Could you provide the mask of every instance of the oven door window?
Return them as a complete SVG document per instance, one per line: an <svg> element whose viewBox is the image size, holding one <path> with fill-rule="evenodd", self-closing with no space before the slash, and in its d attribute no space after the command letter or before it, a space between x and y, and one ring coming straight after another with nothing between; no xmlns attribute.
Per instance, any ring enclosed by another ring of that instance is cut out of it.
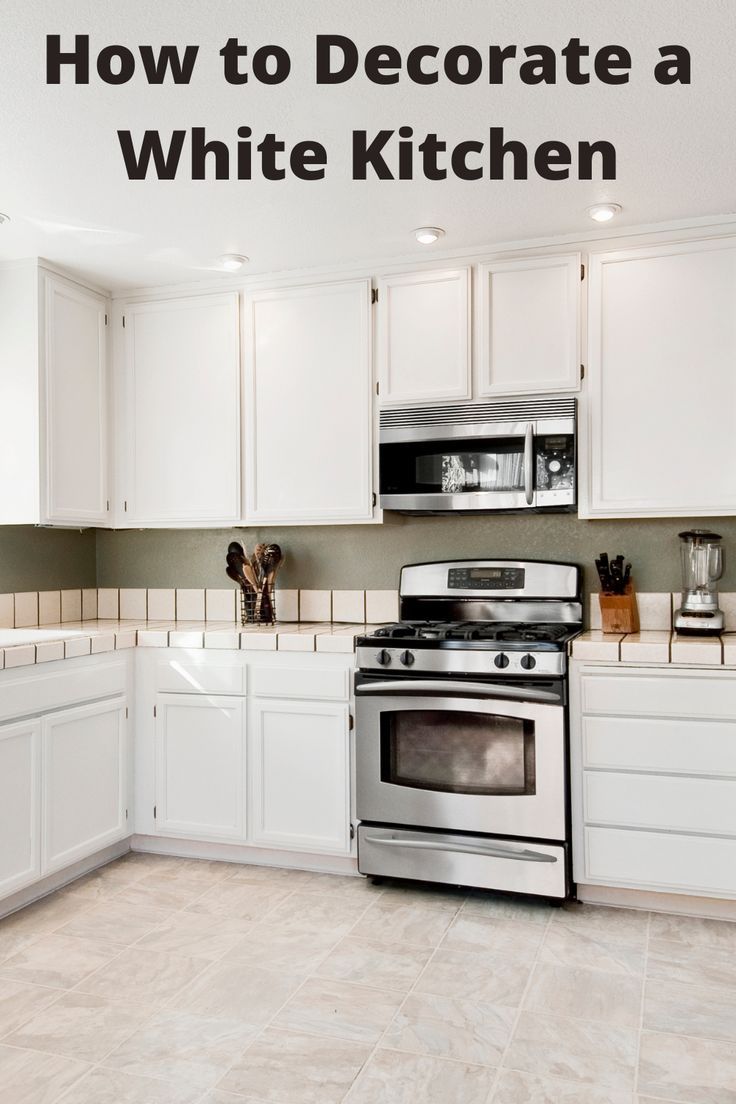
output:
<svg viewBox="0 0 736 1104"><path fill-rule="evenodd" d="M381 445L381 494L460 494L474 492L521 492L524 488L524 440L521 436L473 441L452 440Z"/></svg>
<svg viewBox="0 0 736 1104"><path fill-rule="evenodd" d="M411 788L457 794L499 796L534 795L536 790L534 722L525 719L483 713L407 709L384 713L381 720L381 781Z"/></svg>

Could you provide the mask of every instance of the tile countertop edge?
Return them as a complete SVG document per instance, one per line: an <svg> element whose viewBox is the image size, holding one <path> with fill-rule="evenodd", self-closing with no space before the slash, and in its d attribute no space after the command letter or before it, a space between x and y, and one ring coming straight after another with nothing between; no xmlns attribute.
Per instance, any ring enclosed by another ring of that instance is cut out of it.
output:
<svg viewBox="0 0 736 1104"><path fill-rule="evenodd" d="M618 665L641 666L663 666L693 668L730 669L736 667L736 633L727 633L713 637L686 636L663 630L645 630L635 634L606 634L597 629L582 634L572 642L571 656L576 661Z"/></svg>

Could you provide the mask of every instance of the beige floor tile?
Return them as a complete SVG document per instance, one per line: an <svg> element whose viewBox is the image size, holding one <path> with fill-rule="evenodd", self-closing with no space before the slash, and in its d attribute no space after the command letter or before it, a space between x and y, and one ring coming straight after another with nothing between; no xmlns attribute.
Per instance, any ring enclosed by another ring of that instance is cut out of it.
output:
<svg viewBox="0 0 736 1104"><path fill-rule="evenodd" d="M199 1087L182 1085L97 1067L80 1080L63 1099L63 1104L200 1104L202 1091Z"/></svg>
<svg viewBox="0 0 736 1104"><path fill-rule="evenodd" d="M184 911L172 913L140 939L136 945L143 949L200 957L216 960L238 945L255 928L251 922L238 919L219 918L215 924L210 916Z"/></svg>
<svg viewBox="0 0 736 1104"><path fill-rule="evenodd" d="M573 931L583 931L587 936L597 935L618 943L631 943L642 947L646 942L649 919L649 915L646 911L590 905L570 901L563 907L552 910L551 927L561 926Z"/></svg>
<svg viewBox="0 0 736 1104"><path fill-rule="evenodd" d="M594 1086L556 1079L539 1077L515 1071L502 1071L492 1099L492 1104L633 1104L633 1097L630 1092L598 1088Z"/></svg>
<svg viewBox="0 0 736 1104"><path fill-rule="evenodd" d="M527 964L510 959L502 953L479 952L471 953L441 949L436 952L416 985L416 991L444 996L481 1001L515 1007L520 1003L531 969L531 963Z"/></svg>
<svg viewBox="0 0 736 1104"><path fill-rule="evenodd" d="M276 1017L273 1025L302 1032L333 1036L367 1044L375 1044L392 1019L403 998L399 993L359 986L347 983L312 978L307 980Z"/></svg>
<svg viewBox="0 0 736 1104"><path fill-rule="evenodd" d="M207 892L211 883L191 878L188 873L160 874L154 872L148 874L133 884L122 889L116 899L136 907L141 906L147 908L154 907L170 911L177 910L193 904Z"/></svg>
<svg viewBox="0 0 736 1104"><path fill-rule="evenodd" d="M524 1007L529 1010L638 1029L640 1021L643 979L574 967L568 967L539 963L535 967L529 988L524 999Z"/></svg>
<svg viewBox="0 0 736 1104"><path fill-rule="evenodd" d="M369 902L363 899L341 899L302 892L301 888L278 903L268 915L269 924L298 929L303 931L332 932L338 937L347 933L366 912Z"/></svg>
<svg viewBox="0 0 736 1104"><path fill-rule="evenodd" d="M359 1071L371 1053L370 1046L335 1038L321 1038L296 1032L270 1028L263 1032L222 1080L221 1087L246 1093L265 1101L276 1101L291 1104L340 1104Z"/></svg>
<svg viewBox="0 0 736 1104"><path fill-rule="evenodd" d="M607 972L639 976L644 973L646 944L643 939L640 944L613 941L604 935L590 934L580 929L572 929L560 924L551 924L547 930L539 954L540 961L552 964L582 967L602 970Z"/></svg>
<svg viewBox="0 0 736 1104"><path fill-rule="evenodd" d="M736 989L736 955L719 947L697 946L661 941L650 944L646 969L648 977L682 982L688 984L710 987L726 987L732 990Z"/></svg>
<svg viewBox="0 0 736 1104"><path fill-rule="evenodd" d="M83 1061L98 1062L150 1017L151 1010L142 1006L129 1006L111 1003L87 994L72 992L63 994L57 1002L40 1012L22 1027L4 1040L7 1044L34 1050L58 1054Z"/></svg>
<svg viewBox="0 0 736 1104"><path fill-rule="evenodd" d="M542 925L546 925L555 909L543 902L494 894L489 891L474 890L470 892L463 906L463 912Z"/></svg>
<svg viewBox="0 0 736 1104"><path fill-rule="evenodd" d="M114 942L126 945L132 944L165 920L170 915L167 910L141 904L133 904L117 897L85 910L58 930L58 934Z"/></svg>
<svg viewBox="0 0 736 1104"><path fill-rule="evenodd" d="M50 1005L60 997L59 991L19 982L0 979L0 1039L16 1030L24 1023L43 1009Z"/></svg>
<svg viewBox="0 0 736 1104"><path fill-rule="evenodd" d="M162 1011L119 1045L104 1061L104 1067L142 1076L147 1076L173 1082L199 1086L203 1089L213 1087L261 1030L240 1020L222 1017L202 1016L182 1012Z"/></svg>
<svg viewBox="0 0 736 1104"><path fill-rule="evenodd" d="M373 892L383 891L383 901L387 906L394 903L398 906L409 905L417 905L449 912L455 914L467 898L467 891L450 886L444 886L414 882L406 882L392 881L375 887L366 879L367 884Z"/></svg>
<svg viewBox="0 0 736 1104"><path fill-rule="evenodd" d="M736 1104L736 1050L731 1042L691 1038L680 1035L658 1034L643 1032L639 1065L639 1089L644 1093L690 1104Z"/></svg>
<svg viewBox="0 0 736 1104"><path fill-rule="evenodd" d="M465 1104L485 1104L495 1075L490 1069L424 1056L417 1056L379 1048L369 1061L346 1098L346 1104L448 1104L454 1102Z"/></svg>
<svg viewBox="0 0 736 1104"><path fill-rule="evenodd" d="M197 1104L262 1104L262 1102L257 1102L251 1097L247 1097L227 1091L218 1090L216 1089L206 1094Z"/></svg>
<svg viewBox="0 0 736 1104"><path fill-rule="evenodd" d="M497 1066L510 1037L516 1011L508 1007L417 993L412 993L407 998L384 1035L382 1043L386 1048L443 1058L449 1058L473 1064Z"/></svg>
<svg viewBox="0 0 736 1104"><path fill-rule="evenodd" d="M223 961L212 965L190 985L175 997L170 1008L205 1016L220 1016L242 1020L249 1023L265 1025L302 983L303 975L271 971L245 963L230 961Z"/></svg>
<svg viewBox="0 0 736 1104"><path fill-rule="evenodd" d="M88 1064L60 1056L16 1049L0 1044L0 1104L54 1104L61 1094L83 1075L89 1068Z"/></svg>
<svg viewBox="0 0 736 1104"><path fill-rule="evenodd" d="M0 965L0 973L3 977L49 987L63 989L71 989L101 967L115 958L123 948L107 943L53 934L41 938Z"/></svg>
<svg viewBox="0 0 736 1104"><path fill-rule="evenodd" d="M92 904L69 896L65 891L59 891L0 920L0 963L37 940L41 935L49 934L81 913Z"/></svg>
<svg viewBox="0 0 736 1104"><path fill-rule="evenodd" d="M344 876L315 872L306 871L298 873L298 885L294 884L294 888L306 893L315 893L338 897L342 900L351 899L365 900L366 905L384 895L384 888L375 886L366 877Z"/></svg>
<svg viewBox="0 0 736 1104"><path fill-rule="evenodd" d="M651 918L650 937L653 942L660 940L680 943L690 946L705 946L726 949L736 956L736 922L731 921L697 917L689 917L659 913L653 913Z"/></svg>
<svg viewBox="0 0 736 1104"><path fill-rule="evenodd" d="M497 952L517 959L530 960L536 955L545 932L541 925L525 924L509 919L463 912L454 919L441 944L443 948L472 952L479 951Z"/></svg>
<svg viewBox="0 0 736 1104"><path fill-rule="evenodd" d="M637 1050L638 1033L634 1030L561 1017L522 1012L503 1063L506 1068L545 1076L589 1083L599 1088L606 1087L629 1091L633 1089Z"/></svg>
<svg viewBox="0 0 736 1104"><path fill-rule="evenodd" d="M405 944L378 943L349 936L338 944L316 970L318 976L386 989L408 992L426 964L432 952L429 948L424 949Z"/></svg>
<svg viewBox="0 0 736 1104"><path fill-rule="evenodd" d="M315 876L309 871L302 871L279 867L274 867L252 864L230 864L231 870L227 877L228 881L258 884L284 885L293 890L302 887L306 879Z"/></svg>
<svg viewBox="0 0 736 1104"><path fill-rule="evenodd" d="M115 959L79 985L80 990L112 1000L129 1003L138 1002L159 1006L172 998L207 967L207 960L152 951L132 947L126 949Z"/></svg>
<svg viewBox="0 0 736 1104"><path fill-rule="evenodd" d="M454 914L445 910L431 909L422 905L408 904L386 904L382 898L372 904L352 930L350 934L375 941L394 943L399 942L411 944L419 947L434 948L440 943L450 925Z"/></svg>
<svg viewBox="0 0 736 1104"><path fill-rule="evenodd" d="M651 979L646 982L645 993L643 1027L651 1031L724 1039L736 1044L736 995L728 988L706 988L672 981Z"/></svg>
<svg viewBox="0 0 736 1104"><path fill-rule="evenodd" d="M238 882L228 879L209 888L192 903L187 906L189 911L217 918L221 917L254 921L262 920L274 907L287 899L290 894L290 890L279 885L257 884Z"/></svg>
<svg viewBox="0 0 736 1104"><path fill-rule="evenodd" d="M267 920L260 925L252 926L248 935L238 941L225 957L229 960L245 962L268 969L306 975L314 972L338 942L338 937L331 930L323 933L278 925L272 925Z"/></svg>

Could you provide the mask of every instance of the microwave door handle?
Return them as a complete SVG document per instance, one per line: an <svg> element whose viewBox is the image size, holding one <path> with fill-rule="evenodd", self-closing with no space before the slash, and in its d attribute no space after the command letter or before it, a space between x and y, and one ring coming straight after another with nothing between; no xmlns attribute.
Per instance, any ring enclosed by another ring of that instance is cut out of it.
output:
<svg viewBox="0 0 736 1104"><path fill-rule="evenodd" d="M521 688L510 685L490 684L472 682L456 681L409 679L411 680L397 680L363 684L355 688L356 695L399 694L403 696L437 694L444 696L456 696L491 698L505 698L521 700L529 702L550 702L559 703L560 698L558 693L535 688Z"/></svg>
<svg viewBox="0 0 736 1104"><path fill-rule="evenodd" d="M459 843L451 843L440 841L396 838L368 835L364 836L367 843L414 849L425 849L453 853L462 853L531 862L554 863L558 861L557 856L528 849L516 850L497 844L478 845Z"/></svg>
<svg viewBox="0 0 736 1104"><path fill-rule="evenodd" d="M533 426L530 422L526 428L524 442L524 492L527 505L532 506L534 499L534 478L533 467L534 449L533 445L534 437L534 431Z"/></svg>

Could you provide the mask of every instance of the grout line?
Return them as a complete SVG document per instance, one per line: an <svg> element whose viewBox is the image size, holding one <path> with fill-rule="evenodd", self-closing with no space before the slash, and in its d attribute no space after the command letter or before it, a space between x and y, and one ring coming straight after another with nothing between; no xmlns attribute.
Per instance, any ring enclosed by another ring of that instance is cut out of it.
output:
<svg viewBox="0 0 736 1104"><path fill-rule="evenodd" d="M636 1099L638 1093L641 1050L645 1005L645 999L647 979L647 973L651 924L651 912L649 912L647 918L647 923L645 943L644 968L642 980L640 1005L639 1024L637 1036L636 1059L634 1073L634 1094Z"/></svg>

